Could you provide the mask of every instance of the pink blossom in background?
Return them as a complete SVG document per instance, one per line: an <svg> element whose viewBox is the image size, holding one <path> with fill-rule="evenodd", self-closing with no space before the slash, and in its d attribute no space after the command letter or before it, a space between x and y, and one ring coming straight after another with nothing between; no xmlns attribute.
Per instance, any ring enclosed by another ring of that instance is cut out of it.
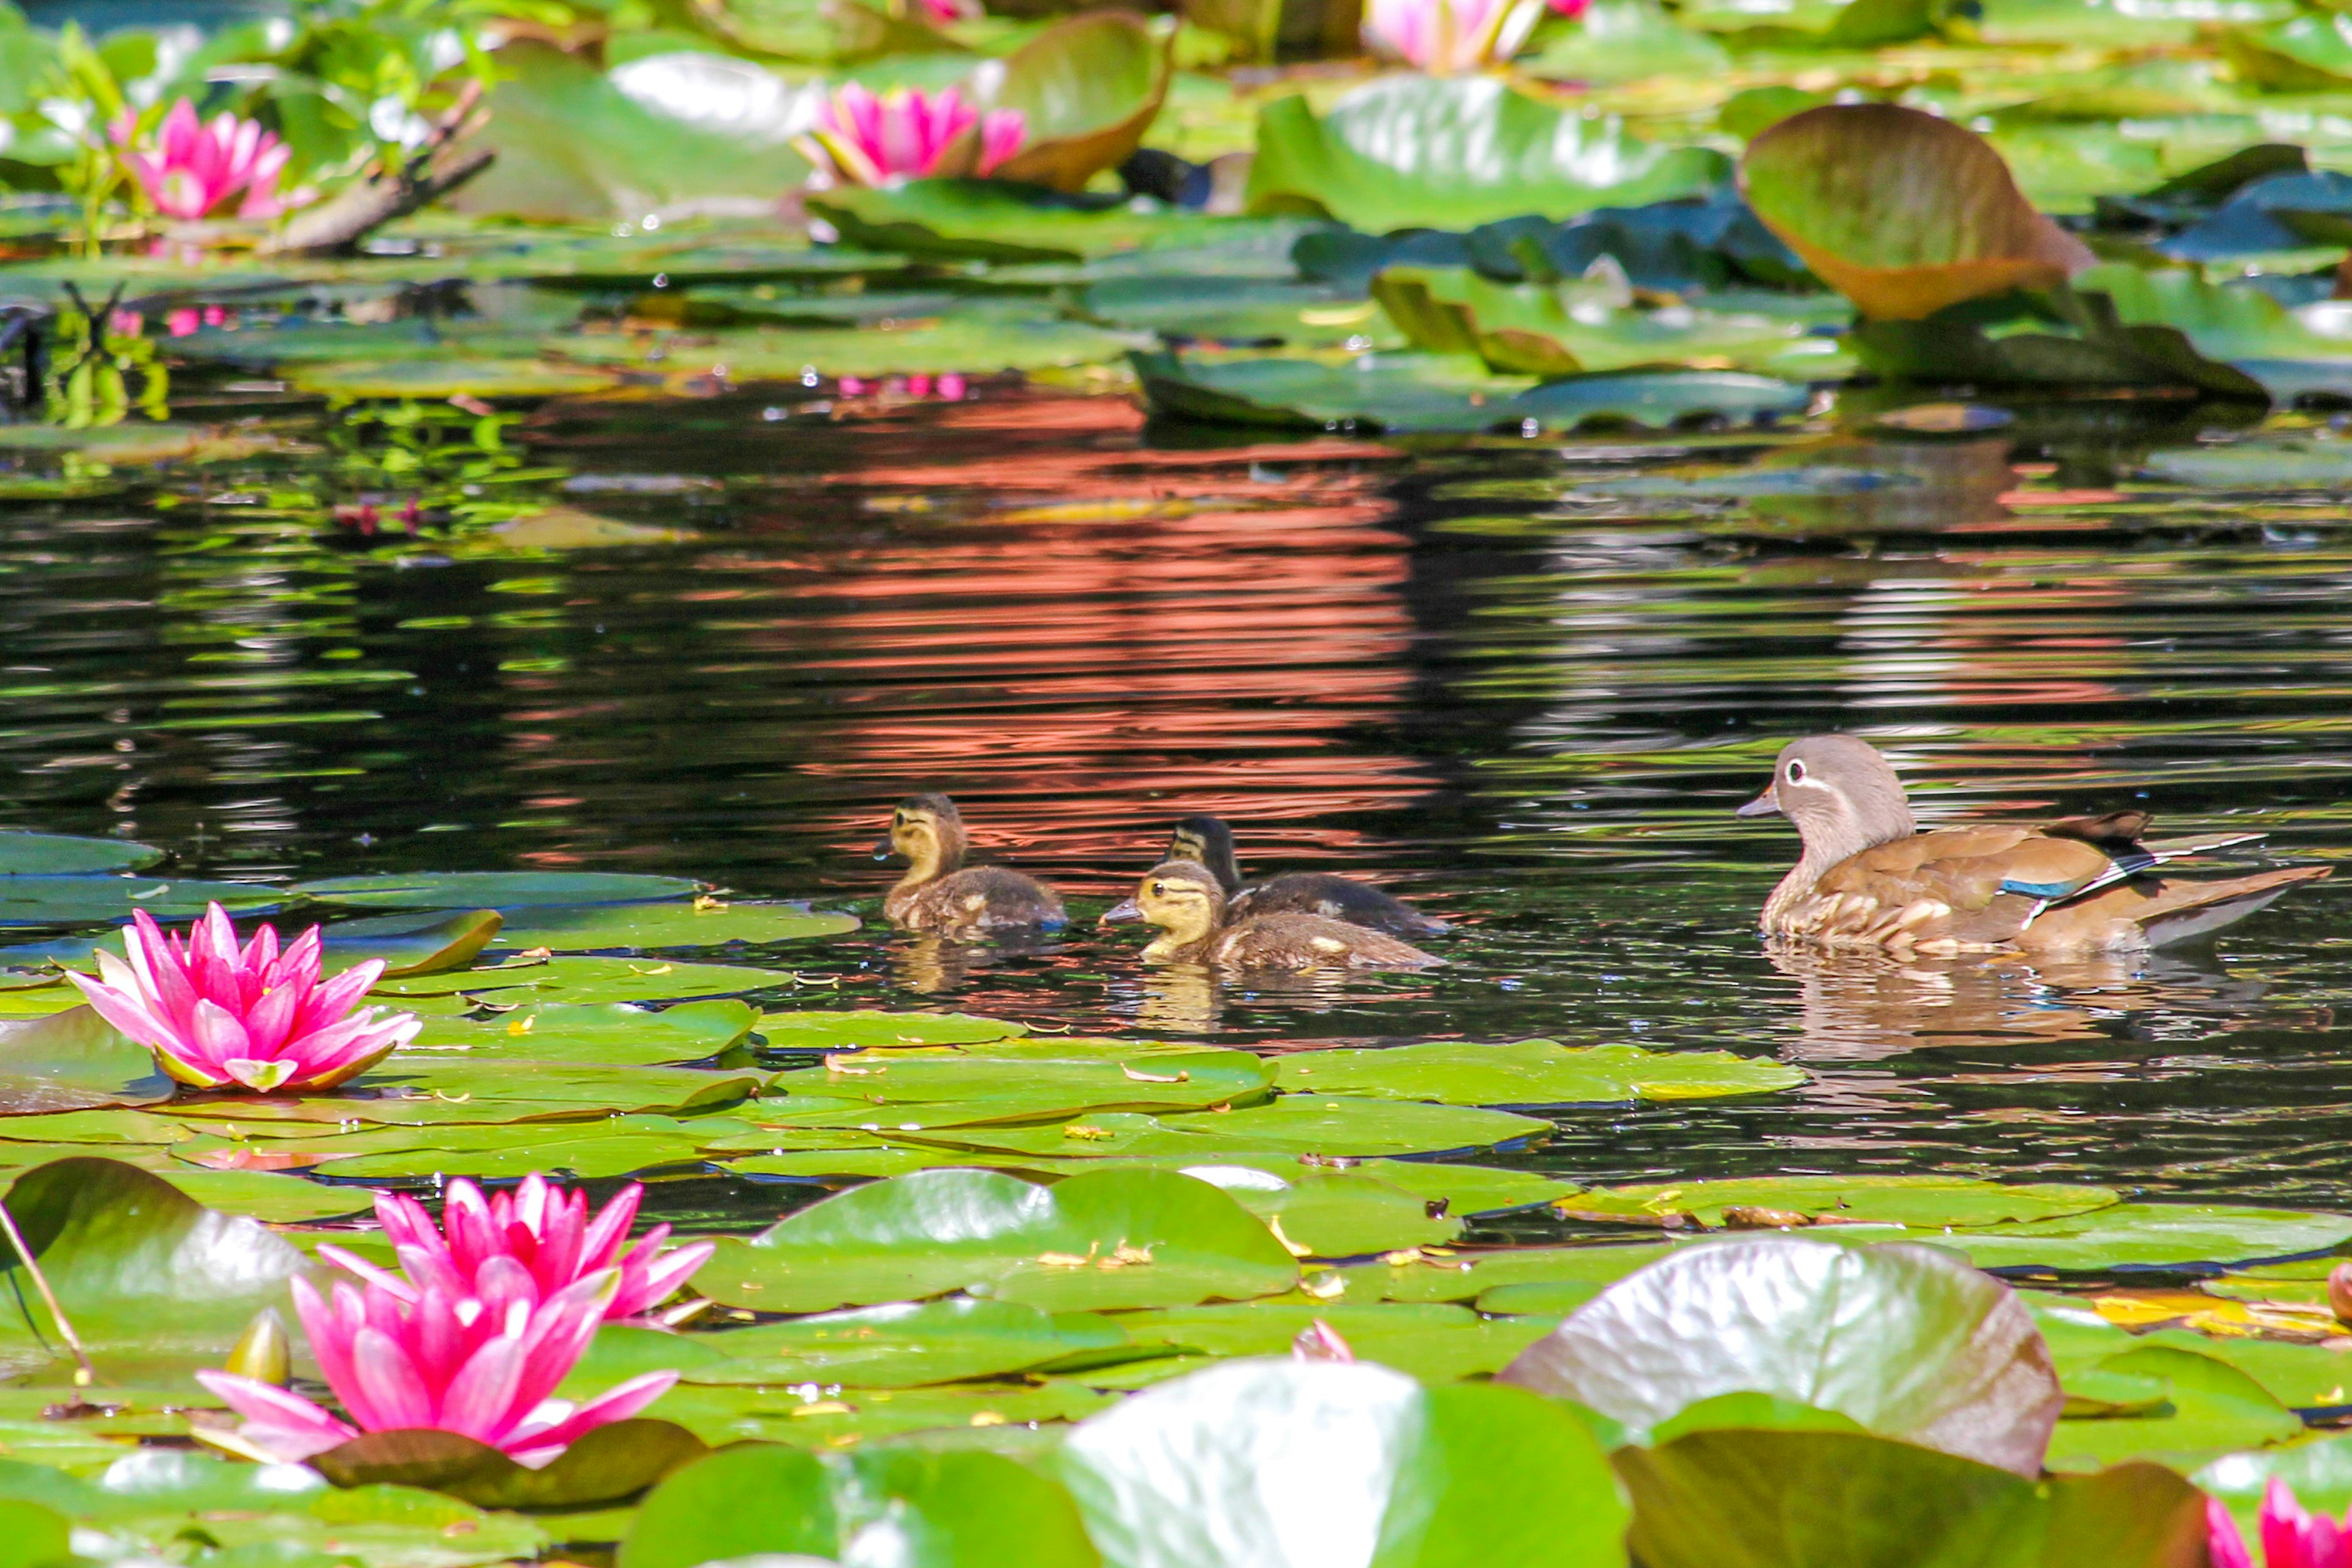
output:
<svg viewBox="0 0 2352 1568"><path fill-rule="evenodd" d="M68 973L94 1010L122 1033L154 1050L164 1071L182 1083L207 1089L239 1087L258 1091L324 1089L357 1075L415 1036L422 1023L405 1012L379 1017L376 1006L353 1009L384 969L382 961L368 961L322 984L320 931L315 925L281 954L276 930L266 922L240 953L230 917L216 901L187 934L166 936L144 910L133 911L133 925L123 930L128 963L99 952L100 979Z"/></svg>
<svg viewBox="0 0 2352 1568"><path fill-rule="evenodd" d="M816 135L844 175L862 184L877 185L901 179L928 177L937 170L949 149L976 123L981 145L975 172L984 176L1018 152L1026 137L1025 120L1019 110L997 110L982 114L951 87L934 94L901 87L879 97L857 83L846 84L821 109Z"/></svg>
<svg viewBox="0 0 2352 1568"><path fill-rule="evenodd" d="M123 163L159 213L175 219L194 220L215 216L230 197L245 193L236 216L250 219L272 218L286 209L277 189L290 154L286 145L257 121L222 112L208 124L200 122L192 101L183 99L175 103L150 139L139 136L135 117L127 110L113 121L109 132Z"/></svg>
<svg viewBox="0 0 2352 1568"><path fill-rule="evenodd" d="M2267 1486L2257 1522L2265 1568L2352 1568L2352 1514L2343 1522L2305 1510L2284 1481L2273 1477ZM2253 1568L2250 1552L2229 1510L2219 1499L2207 1498L2209 1553L2211 1568Z"/></svg>
<svg viewBox="0 0 2352 1568"><path fill-rule="evenodd" d="M978 18L985 13L980 0L919 0L918 7L924 18L934 26L941 26Z"/></svg>
<svg viewBox="0 0 2352 1568"><path fill-rule="evenodd" d="M378 1193L375 1211L407 1277L403 1279L336 1246L323 1246L319 1254L401 1300L413 1302L436 1290L453 1298L478 1294L509 1263L519 1265L539 1300L551 1297L586 1278L616 1269L619 1279L604 1310L613 1320L637 1316L666 1300L714 1253L715 1244L707 1240L665 1250L670 1226L656 1226L624 1254L643 1193L642 1185L628 1184L591 1219L584 1193L557 1187L534 1172L513 1191L486 1197L477 1184L463 1178L451 1182L438 1227L422 1205L402 1194Z"/></svg>
<svg viewBox="0 0 2352 1568"><path fill-rule="evenodd" d="M118 310L109 315L106 331L117 336L134 337L144 334L144 315L136 311Z"/></svg>
<svg viewBox="0 0 2352 1568"><path fill-rule="evenodd" d="M226 321L226 313L219 305L201 308L184 307L171 310L164 318L165 330L170 336L178 337L192 335L203 327L219 327Z"/></svg>
<svg viewBox="0 0 2352 1568"><path fill-rule="evenodd" d="M552 1396L590 1345L620 1279L614 1270L593 1274L544 1298L523 1262L503 1256L491 1259L476 1279L479 1295L453 1296L433 1285L404 1296L372 1279L358 1289L339 1282L331 1305L305 1279L293 1280L293 1300L323 1376L350 1420L276 1385L226 1372L200 1371L197 1379L246 1420L239 1435L252 1446L282 1460L300 1461L367 1432L426 1429L456 1433L499 1449L527 1468L542 1468L589 1430L634 1415L676 1384L679 1373L667 1370L634 1377L583 1405Z"/></svg>
<svg viewBox="0 0 2352 1568"><path fill-rule="evenodd" d="M1460 74L1507 61L1521 49L1546 6L1542 0L1366 0L1361 32L1368 47L1433 74ZM1564 16L1580 15L1589 0L1549 0L1549 7Z"/></svg>

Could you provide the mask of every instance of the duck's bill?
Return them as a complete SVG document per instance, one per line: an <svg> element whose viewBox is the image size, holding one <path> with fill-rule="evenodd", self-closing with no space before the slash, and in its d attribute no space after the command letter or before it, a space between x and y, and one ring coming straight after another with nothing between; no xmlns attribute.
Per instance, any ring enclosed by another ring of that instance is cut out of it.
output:
<svg viewBox="0 0 2352 1568"><path fill-rule="evenodd" d="M1735 815L1740 817L1756 817L1780 813L1774 788L1769 787L1757 797L1736 809Z"/></svg>
<svg viewBox="0 0 2352 1568"><path fill-rule="evenodd" d="M887 861L892 858L896 852L893 844L886 837L877 843L871 855L876 861Z"/></svg>
<svg viewBox="0 0 2352 1568"><path fill-rule="evenodd" d="M1139 921L1144 917L1135 899L1129 898L1106 910L1098 919L1098 924L1108 924Z"/></svg>

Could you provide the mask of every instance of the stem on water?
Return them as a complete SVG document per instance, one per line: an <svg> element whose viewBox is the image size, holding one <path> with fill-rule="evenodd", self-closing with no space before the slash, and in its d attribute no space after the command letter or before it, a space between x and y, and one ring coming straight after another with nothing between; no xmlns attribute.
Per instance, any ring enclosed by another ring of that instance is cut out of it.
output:
<svg viewBox="0 0 2352 1568"><path fill-rule="evenodd" d="M78 1364L74 1381L77 1391L93 1385L96 1376L90 1360L5 1202L0 1200L0 1229L28 1272Z"/></svg>

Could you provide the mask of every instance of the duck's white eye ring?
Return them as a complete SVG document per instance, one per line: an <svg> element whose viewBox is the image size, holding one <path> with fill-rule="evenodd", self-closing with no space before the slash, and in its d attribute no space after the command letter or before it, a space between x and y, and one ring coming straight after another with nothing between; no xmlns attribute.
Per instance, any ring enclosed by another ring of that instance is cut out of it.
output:
<svg viewBox="0 0 2352 1568"><path fill-rule="evenodd" d="M1801 784L1805 780L1806 771L1801 761L1791 760L1787 766L1785 777L1790 784Z"/></svg>

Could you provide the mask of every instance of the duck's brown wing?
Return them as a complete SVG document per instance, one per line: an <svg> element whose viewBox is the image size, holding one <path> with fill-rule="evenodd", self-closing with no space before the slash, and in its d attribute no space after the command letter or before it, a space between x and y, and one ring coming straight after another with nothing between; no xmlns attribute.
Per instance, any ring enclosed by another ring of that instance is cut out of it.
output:
<svg viewBox="0 0 2352 1568"><path fill-rule="evenodd" d="M1443 933L1452 929L1445 921L1423 914L1401 900L1364 882L1330 873L1286 873L1240 892L1228 907L1234 919L1286 912L1311 914L1404 937L1425 937Z"/></svg>
<svg viewBox="0 0 2352 1568"><path fill-rule="evenodd" d="M2084 840L2048 837L2021 826L1985 826L1916 835L1849 857L1825 872L1803 903L1788 913L1786 930L1832 942L1994 946L2011 941L2043 905L2068 898L2112 872L2115 863L2105 852Z"/></svg>
<svg viewBox="0 0 2352 1568"><path fill-rule="evenodd" d="M1444 961L1385 933L1315 914L1284 912L1253 917L1230 927L1216 939L1216 962L1232 968L1295 969L1330 967L1388 969L1415 969L1442 964Z"/></svg>
<svg viewBox="0 0 2352 1568"><path fill-rule="evenodd" d="M2140 875L2038 913L2013 938L2018 946L2034 952L2089 952L2162 946L2203 936L2253 914L2298 884L2328 877L2332 868L2324 865L2273 869L2236 878L2202 880Z"/></svg>
<svg viewBox="0 0 2352 1568"><path fill-rule="evenodd" d="M921 888L902 919L911 929L941 932L970 931L1020 928L1055 928L1067 921L1059 895L1034 879L1002 867L974 867L955 871Z"/></svg>

